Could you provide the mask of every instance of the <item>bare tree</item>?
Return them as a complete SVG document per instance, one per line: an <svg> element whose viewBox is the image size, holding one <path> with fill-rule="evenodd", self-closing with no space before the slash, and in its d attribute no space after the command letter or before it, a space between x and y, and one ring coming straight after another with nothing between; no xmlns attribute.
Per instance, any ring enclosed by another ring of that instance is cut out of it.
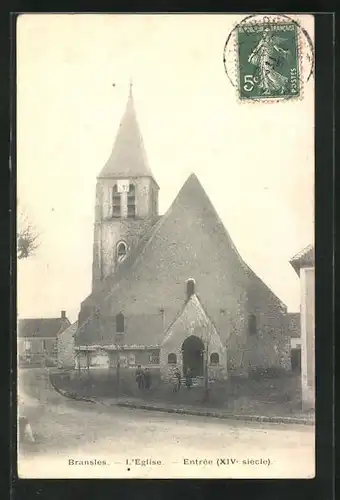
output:
<svg viewBox="0 0 340 500"><path fill-rule="evenodd" d="M39 245L39 240L38 242L39 235L36 229L30 222L26 214L22 210L18 210L17 229L17 259L25 259L33 255L35 251Z"/></svg>

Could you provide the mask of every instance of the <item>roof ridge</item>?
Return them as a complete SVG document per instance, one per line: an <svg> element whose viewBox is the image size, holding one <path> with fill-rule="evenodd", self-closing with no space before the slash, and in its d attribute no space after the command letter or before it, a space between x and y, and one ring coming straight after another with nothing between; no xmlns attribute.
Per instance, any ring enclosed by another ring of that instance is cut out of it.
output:
<svg viewBox="0 0 340 500"><path fill-rule="evenodd" d="M308 252L313 250L314 249L314 245L312 243L310 244L309 244L293 256L290 260L291 261L298 259L302 257Z"/></svg>
<svg viewBox="0 0 340 500"><path fill-rule="evenodd" d="M18 317L19 321L24 321L35 320L33 321L42 320L61 320L66 319L68 318L54 317L31 317L27 318L19 318Z"/></svg>
<svg viewBox="0 0 340 500"><path fill-rule="evenodd" d="M210 316L207 312L200 299L196 292L194 292L187 301L184 302L178 313L173 320L165 330L164 333L164 338L173 325L174 325L181 316L187 307L195 300L197 301L204 314L207 318L212 324L216 331L217 333L218 331L214 322Z"/></svg>

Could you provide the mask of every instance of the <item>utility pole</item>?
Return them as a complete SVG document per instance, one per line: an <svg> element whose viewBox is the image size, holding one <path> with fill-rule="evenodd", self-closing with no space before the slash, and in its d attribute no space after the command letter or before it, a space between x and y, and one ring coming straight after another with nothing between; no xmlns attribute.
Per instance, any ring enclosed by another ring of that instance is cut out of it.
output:
<svg viewBox="0 0 340 500"><path fill-rule="evenodd" d="M77 365L78 371L78 376L80 379L81 369L81 365L80 367L81 360L80 356L80 352L79 349L76 355L76 362L78 366Z"/></svg>
<svg viewBox="0 0 340 500"><path fill-rule="evenodd" d="M119 396L120 392L120 338L119 334L116 334L115 339L116 348L117 356L116 375L116 393L117 397Z"/></svg>
<svg viewBox="0 0 340 500"><path fill-rule="evenodd" d="M87 395L88 397L90 394L90 369L89 371L90 366L90 362L89 349L87 345L86 347L86 359L87 377L87 381L86 385Z"/></svg>
<svg viewBox="0 0 340 500"><path fill-rule="evenodd" d="M205 349L204 353L205 357L204 362L205 360L204 367L204 386L205 390L204 397L204 401L208 401L209 399L209 350L210 340L210 336L209 334L209 338L206 339L205 345Z"/></svg>
<svg viewBox="0 0 340 500"><path fill-rule="evenodd" d="M89 350L87 345L86 355L87 365L86 364L87 368L87 373L89 379L89 369L90 365Z"/></svg>

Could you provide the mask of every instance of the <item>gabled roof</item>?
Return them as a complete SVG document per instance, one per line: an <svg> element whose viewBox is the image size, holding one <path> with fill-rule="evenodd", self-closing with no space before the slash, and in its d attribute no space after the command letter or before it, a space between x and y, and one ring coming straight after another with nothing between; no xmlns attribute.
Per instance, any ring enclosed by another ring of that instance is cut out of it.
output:
<svg viewBox="0 0 340 500"><path fill-rule="evenodd" d="M106 280L101 290L90 295L82 304L76 341L77 345L98 344L108 345L113 342L115 331L115 315L122 312L128 320L124 341L124 345L141 345L154 344L156 331L161 335L182 309L186 299L185 284L190 277L196 281L195 288L201 302L220 334L225 336L229 334L220 313L220 308L225 308L227 303L236 308L246 292L250 301L254 302L254 297L264 295L266 300L270 297L274 307L280 307L282 303L245 263L239 254L220 218L195 174L191 174L168 210L141 239L138 244L118 267L114 274ZM96 325L94 311L96 306L102 325L99 330ZM162 325L162 317L159 311L166 306L165 321ZM139 315L143 309L145 316Z"/></svg>
<svg viewBox="0 0 340 500"><path fill-rule="evenodd" d="M287 326L288 332L287 332L290 337L295 338L299 338L301 335L300 317L300 313L287 313L287 320L288 324Z"/></svg>
<svg viewBox="0 0 340 500"><path fill-rule="evenodd" d="M121 121L111 154L99 175L98 178L120 178L141 177L145 176L149 177L153 177L151 170L148 164L147 156L145 150L142 137L137 120L132 92L131 88L125 112Z"/></svg>
<svg viewBox="0 0 340 500"><path fill-rule="evenodd" d="M125 333L120 335L119 342L117 342L116 335L116 325L114 317L101 317L99 323L95 319L92 315L75 333L75 340L77 345L86 346L98 345L127 347L136 346L144 346L155 347L159 346L163 337L163 323L161 314L147 315L141 314L126 318L125 325Z"/></svg>
<svg viewBox="0 0 340 500"><path fill-rule="evenodd" d="M63 330L70 325L69 319L55 318L30 318L28 319L23 319L19 320L18 331L18 336L21 338L43 338L47 337L54 338Z"/></svg>
<svg viewBox="0 0 340 500"><path fill-rule="evenodd" d="M178 334L182 336L183 340L189 336L194 335L199 337L203 340L209 340L208 335L218 335L214 324L204 309L197 295L194 293L185 304L178 315L170 325L167 330L163 341L162 342L162 346L166 344L176 343L178 342L175 338Z"/></svg>
<svg viewBox="0 0 340 500"><path fill-rule="evenodd" d="M242 259L206 193L196 175L192 173L186 181L166 213L156 221L140 240L138 244L117 268L114 274L106 279L101 291L96 294L91 294L83 303L87 302L100 304L104 298L108 300L119 287L129 283L139 271L143 270L145 262L153 266L150 262L150 254L162 259L164 263L173 261L174 257L179 255L179 252L185 252L190 249L184 243L185 236L194 231L194 235L197 244L201 247L202 243L199 236L202 231L211 242L210 233L217 239L218 251L226 252L242 266L246 272L251 271ZM170 245L166 243L161 255L157 250L168 240ZM225 267L228 262L224 261ZM206 252L203 253L207 257Z"/></svg>
<svg viewBox="0 0 340 500"><path fill-rule="evenodd" d="M112 277L107 280L102 290L89 296L83 303L79 319L80 323L76 343L82 345L87 342L96 342L96 329L92 323L93 317L87 318L86 311L98 306L100 318L111 318L121 311L130 320L126 335L126 343L129 336L137 335L138 339L130 339L135 344L144 344L144 339L156 332L162 332L182 308L185 300L185 283L188 278L195 278L201 302L218 328L220 319L220 308L225 307L225 300L238 302L237 292L241 289L245 290L253 279L253 275L238 253L228 233L197 177L191 174L168 210L143 237L137 246L119 266ZM103 328L100 341L104 344L110 343L116 327L112 326ZM165 303L167 308L166 323L162 329L161 316L158 312ZM141 301L145 305L144 310L148 320L138 317ZM174 313L170 315L169 306ZM258 286L263 286L260 281Z"/></svg>
<svg viewBox="0 0 340 500"><path fill-rule="evenodd" d="M307 267L314 266L315 262L315 251L314 246L310 244L298 253L293 257L291 258L290 263L298 275L300 270L303 267Z"/></svg>

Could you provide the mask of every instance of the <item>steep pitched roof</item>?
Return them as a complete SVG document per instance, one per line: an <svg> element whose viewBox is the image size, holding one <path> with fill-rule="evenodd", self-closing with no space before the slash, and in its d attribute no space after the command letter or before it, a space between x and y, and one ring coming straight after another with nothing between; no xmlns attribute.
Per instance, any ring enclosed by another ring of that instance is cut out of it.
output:
<svg viewBox="0 0 340 500"><path fill-rule="evenodd" d="M49 337L54 338L70 324L69 319L55 318L31 318L27 319L23 319L19 320L18 331L18 336L21 338L40 338Z"/></svg>
<svg viewBox="0 0 340 500"><path fill-rule="evenodd" d="M148 332L164 331L155 313L164 304L171 304L174 314L169 320L170 322L182 307L185 299L185 282L189 277L196 280L201 300L216 324L216 320L205 304L213 302L213 306L220 317L219 308L225 307L226 301L234 301L236 308L241 293L250 279L249 269L238 253L228 233L196 176L192 174L187 180L167 212L140 241L139 245L131 253L119 266L117 270L100 293L92 295L82 303L82 308L99 306L101 318L109 318L122 311L130 320L129 334L140 336L139 344L144 344L144 336L148 336ZM77 343L90 342L95 330L91 324L92 319L85 320L86 314L83 315L77 337ZM150 321L154 321L155 325L142 323L138 318L141 300L145 306L145 314L151 315ZM105 337L114 335L114 324L112 328L103 328L102 342L106 344L110 339Z"/></svg>
<svg viewBox="0 0 340 500"><path fill-rule="evenodd" d="M296 272L299 274L301 268L304 267L313 266L315 263L315 252L314 245L310 244L299 252L295 256L291 258L290 263Z"/></svg>
<svg viewBox="0 0 340 500"><path fill-rule="evenodd" d="M190 231L202 230L209 239L210 230L218 239L220 250L230 250L237 262L247 271L251 271L242 259L217 213L196 175L191 173L166 213L156 221L154 225L144 234L137 245L117 268L114 274L106 279L101 290L96 294L92 294L83 302L100 303L104 298L108 299L123 282L127 282L135 273L137 268L142 270L144 259L150 260L148 251L157 248L161 242L170 240L170 247L166 246L165 251L162 255L158 252L158 258L163 256L162 260L166 263L166 254L178 254L177 250L183 243L183 237L188 234L187 227ZM173 228L177 232L171 237ZM169 258L169 262L174 259Z"/></svg>
<svg viewBox="0 0 340 500"><path fill-rule="evenodd" d="M183 340L189 336L194 335L200 337L204 342L209 341L211 335L218 335L214 324L204 309L199 299L196 294L193 294L185 304L178 315L170 325L167 330L161 345L167 345L178 344L178 339L175 337L181 336Z"/></svg>
<svg viewBox="0 0 340 500"><path fill-rule="evenodd" d="M253 296L260 291L265 290L266 300L269 293L277 306L282 303L243 261L216 211L196 176L191 174L168 210L143 237L133 251L119 266L112 277L108 279L99 293L92 294L83 302L79 318L80 324L76 341L78 345L102 343L106 345L112 343L115 335L114 317L119 312L123 312L129 322L124 341L125 345L144 345L150 342L154 345L156 331L161 334L182 308L185 300L185 283L190 277L196 281L196 287L200 300L219 332L226 336L230 333L219 310L227 305L234 311L245 298L245 292ZM102 325L99 330L94 322L96 317L91 313L97 306ZM160 310L165 304L167 310L164 324L162 324ZM145 316L140 316L141 310Z"/></svg>
<svg viewBox="0 0 340 500"><path fill-rule="evenodd" d="M137 177L144 176L153 177L151 170L149 166L143 142L136 115L133 97L131 88L125 112L121 121L111 154L99 175L98 178L113 178Z"/></svg>
<svg viewBox="0 0 340 500"><path fill-rule="evenodd" d="M88 328L79 328L76 334L75 338L77 346L83 346L104 345L113 348L119 344L120 347L158 347L163 337L163 329L162 318L160 314L150 315L139 314L125 319L125 334L119 334L119 342L116 337L116 325L114 317L102 317L98 324L93 317L87 324Z"/></svg>
<svg viewBox="0 0 340 500"><path fill-rule="evenodd" d="M289 313L287 314L288 330L288 335L293 338L298 338L301 336L300 317L300 313Z"/></svg>

